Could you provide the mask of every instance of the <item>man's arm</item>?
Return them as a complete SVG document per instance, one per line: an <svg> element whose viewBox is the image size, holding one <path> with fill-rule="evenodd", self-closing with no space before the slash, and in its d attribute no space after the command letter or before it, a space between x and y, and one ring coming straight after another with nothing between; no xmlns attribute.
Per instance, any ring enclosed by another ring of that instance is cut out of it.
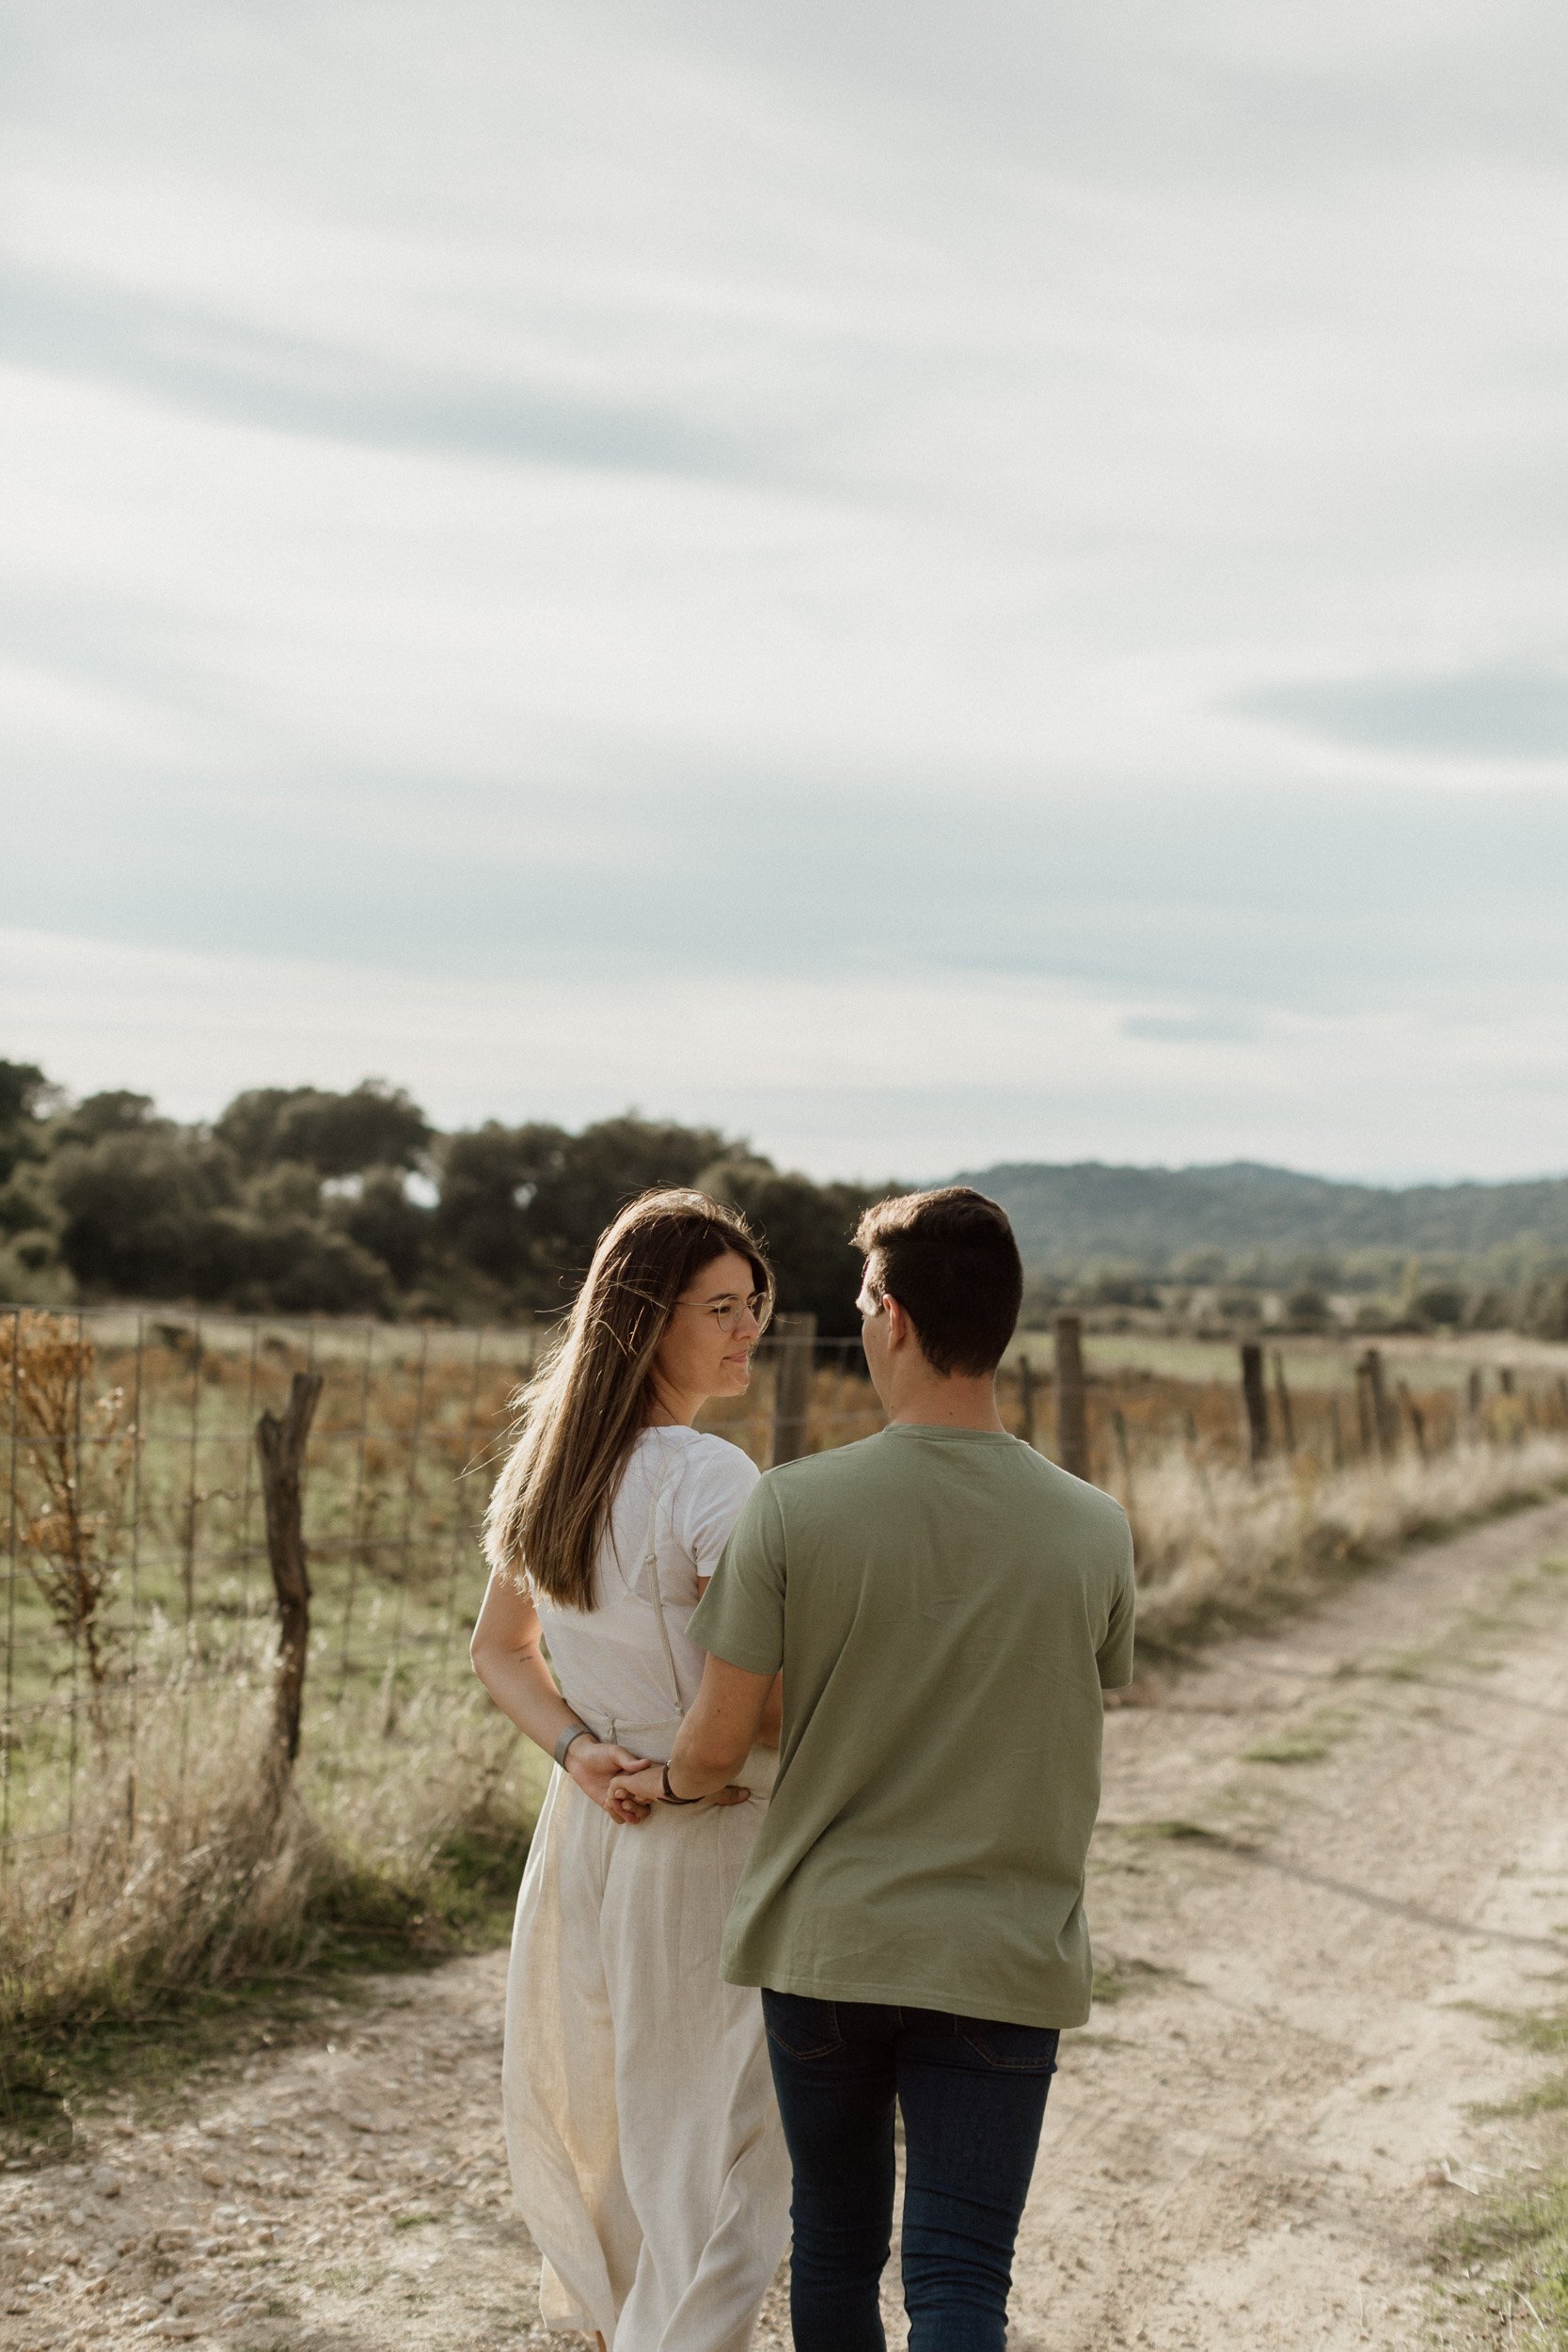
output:
<svg viewBox="0 0 1568 2352"><path fill-rule="evenodd" d="M710 1654L706 1659L698 1697L683 1722L668 1768L670 1786L676 1799L689 1801L718 1795L733 1784L763 1728L775 1680L774 1675L750 1673ZM633 1774L618 1776L610 1788L609 1809L626 1821L643 1820L650 1803L664 1802L664 1767L653 1764Z"/></svg>

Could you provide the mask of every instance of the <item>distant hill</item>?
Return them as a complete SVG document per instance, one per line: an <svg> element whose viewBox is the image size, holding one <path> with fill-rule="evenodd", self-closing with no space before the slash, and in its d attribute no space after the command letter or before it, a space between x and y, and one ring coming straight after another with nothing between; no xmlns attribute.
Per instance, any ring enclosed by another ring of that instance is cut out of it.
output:
<svg viewBox="0 0 1568 2352"><path fill-rule="evenodd" d="M1477 1260L1500 1247L1533 1242L1548 1252L1568 1252L1568 1178L1386 1188L1335 1181L1246 1162L1173 1169L1089 1164L1003 1164L959 1177L1002 1202L1012 1218L1025 1263L1034 1272L1055 1272L1112 1261L1155 1274L1166 1273L1188 1252L1214 1249L1232 1262L1259 1252L1276 1262L1372 1249Z"/></svg>

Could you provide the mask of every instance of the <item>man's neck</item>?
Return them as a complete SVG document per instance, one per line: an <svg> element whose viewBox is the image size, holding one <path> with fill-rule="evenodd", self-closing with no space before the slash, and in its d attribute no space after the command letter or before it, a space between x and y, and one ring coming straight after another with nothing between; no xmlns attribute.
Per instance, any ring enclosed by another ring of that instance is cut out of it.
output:
<svg viewBox="0 0 1568 2352"><path fill-rule="evenodd" d="M888 1425L911 1424L965 1429L998 1435L1009 1435L998 1412L993 1375L975 1377L958 1375L946 1378L930 1375L910 1382L889 1402Z"/></svg>

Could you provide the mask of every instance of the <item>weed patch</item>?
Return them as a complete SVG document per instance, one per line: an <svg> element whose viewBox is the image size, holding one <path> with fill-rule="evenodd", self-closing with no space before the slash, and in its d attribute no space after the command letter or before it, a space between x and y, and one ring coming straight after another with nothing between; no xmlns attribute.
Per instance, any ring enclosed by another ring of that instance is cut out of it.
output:
<svg viewBox="0 0 1568 2352"><path fill-rule="evenodd" d="M1536 2352L1568 2352L1568 2130L1552 2123L1538 2177L1521 2189L1516 2184L1456 2225L1444 2250L1444 2266L1451 2282L1461 2276L1481 2285L1452 2286L1451 2292L1483 2296L1487 2310L1508 2329L1507 2342L1536 2347ZM1568 2010L1543 2012L1488 2011L1513 2041L1545 2057L1560 2059L1568 2055ZM1557 2118L1568 2107L1568 2070L1560 2069L1500 2112Z"/></svg>
<svg viewBox="0 0 1568 2352"><path fill-rule="evenodd" d="M1346 1709L1324 1709L1298 1730L1269 1740L1259 1741L1242 1752L1243 1761L1280 1766L1287 1766L1322 1761L1349 1732L1356 1719Z"/></svg>
<svg viewBox="0 0 1568 2352"><path fill-rule="evenodd" d="M1123 1824L1123 1834L1136 1840L1158 1841L1204 1841L1218 1844L1228 1843L1224 1833L1186 1820L1175 1819Z"/></svg>

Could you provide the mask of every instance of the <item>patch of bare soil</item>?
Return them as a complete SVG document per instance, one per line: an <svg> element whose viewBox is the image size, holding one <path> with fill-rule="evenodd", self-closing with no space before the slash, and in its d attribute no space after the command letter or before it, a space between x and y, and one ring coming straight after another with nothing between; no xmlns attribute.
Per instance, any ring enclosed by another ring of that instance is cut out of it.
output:
<svg viewBox="0 0 1568 2352"><path fill-rule="evenodd" d="M1494 2013L1558 2001L1568 1951L1568 1579L1541 1565L1568 1548L1568 1503L1552 1503L1408 1557L1272 1636L1234 1641L1111 1715L1091 1906L1104 1991L1090 2027L1067 2037L1016 2267L1014 2352L1321 2352L1478 2342L1461 2297L1432 2285L1431 2250L1450 2214L1528 2159L1528 2126L1493 2107L1528 2083L1532 2061L1497 2038ZM458 2352L552 2344L536 2323L536 2257L509 2208L497 2100L504 1954L491 1954L417 1979L386 1979L351 2006L325 2000L303 2041L203 2087L171 2121L107 2111L86 2121L68 2164L24 2165L0 2181L0 2352L185 2343L251 2352ZM764 2352L789 2341L779 2290L757 2335ZM895 2269L889 2268L889 2342L905 2342Z"/></svg>

